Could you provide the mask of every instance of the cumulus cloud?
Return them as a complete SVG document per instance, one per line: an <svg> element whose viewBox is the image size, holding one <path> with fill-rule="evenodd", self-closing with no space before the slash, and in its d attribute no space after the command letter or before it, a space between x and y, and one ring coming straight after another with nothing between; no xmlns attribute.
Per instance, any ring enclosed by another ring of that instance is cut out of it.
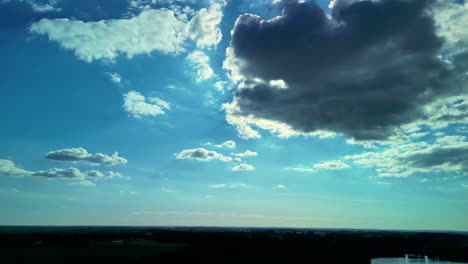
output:
<svg viewBox="0 0 468 264"><path fill-rule="evenodd" d="M229 148L233 148L237 145L236 144L234 141L230 140L229 140L225 142L217 145L215 145L215 147L220 148L226 147Z"/></svg>
<svg viewBox="0 0 468 264"><path fill-rule="evenodd" d="M202 148L198 148L194 149L190 149L184 150L178 154L177 154L176 158L179 159L192 159L200 161L204 161L219 160L224 162L228 162L232 161L232 157L228 157L216 152L217 151L212 151Z"/></svg>
<svg viewBox="0 0 468 264"><path fill-rule="evenodd" d="M282 185L278 185L275 187L280 188L286 188L286 186Z"/></svg>
<svg viewBox="0 0 468 264"><path fill-rule="evenodd" d="M185 51L184 45L187 39L192 39L199 48L209 48L215 46L220 42L222 35L219 26L223 16L222 9L225 1L212 1L208 8L203 8L195 12L189 8L182 8L175 6L168 8L153 9L148 5L141 6L138 2L135 7L143 10L137 15L127 19L113 19L87 22L75 19L61 18L50 19L46 18L32 24L29 30L33 33L47 36L49 40L57 42L65 49L73 51L78 58L90 62L94 60L102 60L113 61L121 55L131 58L139 54L148 54L155 51L165 54L178 54Z"/></svg>
<svg viewBox="0 0 468 264"><path fill-rule="evenodd" d="M124 95L124 104L123 108L131 115L136 118L140 118L146 116L155 116L165 114L165 110L171 109L170 108L169 104L165 101L161 99L156 97L152 97L146 98L138 92L134 91L130 91Z"/></svg>
<svg viewBox="0 0 468 264"><path fill-rule="evenodd" d="M329 17L315 2L286 2L281 16L266 21L253 14L244 14L238 18L232 31L231 45L228 49L223 67L229 71L229 76L235 81L240 81L232 102L224 105L227 121L234 126L242 138L259 138L260 134L255 128L268 130L283 137L321 132L321 135L339 133L356 140L384 140L394 136L400 126L420 120L429 119L426 107L438 99L465 94L468 63L468 54L461 52L451 56L449 64L439 57L445 41L438 33L438 22L432 15L434 6L431 1L343 1L335 0ZM465 20L467 15L459 10L454 4L459 20ZM460 30L458 35L452 38L463 39L465 30ZM282 85L278 85L278 80L282 80Z"/></svg>
<svg viewBox="0 0 468 264"><path fill-rule="evenodd" d="M23 169L16 166L13 161L8 160L0 159L0 176L24 176L31 175L33 172L28 171Z"/></svg>
<svg viewBox="0 0 468 264"><path fill-rule="evenodd" d="M118 152L116 152L111 156L106 155L101 153L91 154L85 149L81 147L77 148L64 149L48 152L45 157L50 160L60 161L65 162L86 162L98 165L118 165L127 163L126 159L118 156Z"/></svg>
<svg viewBox="0 0 468 264"><path fill-rule="evenodd" d="M187 58L191 64L193 69L196 71L196 81L199 82L210 79L216 76L216 75L211 67L210 68L209 61L209 57L203 52L199 50L195 50L187 56Z"/></svg>
<svg viewBox="0 0 468 264"><path fill-rule="evenodd" d="M109 171L104 173L100 171L96 170L92 170L87 172L82 172L78 169L73 167L64 169L60 168L52 168L44 170L36 171L28 171L17 167L12 161L0 159L0 176L16 176L21 177L25 176L34 177L39 177L51 179L62 179L75 180L80 181L73 184L84 186L95 186L95 183L89 180L110 179L116 177L121 177L120 173L112 171Z"/></svg>
<svg viewBox="0 0 468 264"><path fill-rule="evenodd" d="M223 15L222 10L226 3L224 0L219 1L212 1L209 8L203 8L196 13L187 25L190 38L195 41L197 48L203 48L215 46L220 42L222 38L222 34L219 25L221 23Z"/></svg>
<svg viewBox="0 0 468 264"><path fill-rule="evenodd" d="M255 168L251 165L243 163L244 164L240 164L236 166L232 167L232 171L248 171L255 170Z"/></svg>
<svg viewBox="0 0 468 264"><path fill-rule="evenodd" d="M116 83L118 83L116 84L121 83L121 79L122 79L121 77L118 73L114 72L115 73L107 72L106 74L112 82Z"/></svg>
<svg viewBox="0 0 468 264"><path fill-rule="evenodd" d="M253 152L253 151L248 150L242 153L232 153L230 154L238 157L246 157L257 156L258 154L257 152Z"/></svg>
<svg viewBox="0 0 468 264"><path fill-rule="evenodd" d="M345 156L345 159L349 160L358 166L366 168L375 168L378 177L407 177L415 173L435 175L439 172L452 173L465 175L468 174L468 142L464 136L445 136L436 138L431 142L423 141L395 144L387 148L380 152L366 152L361 154Z"/></svg>
<svg viewBox="0 0 468 264"><path fill-rule="evenodd" d="M315 164L312 166L316 169L335 170L339 170L349 168L349 165L341 161L337 160L335 161L328 161L321 163Z"/></svg>
<svg viewBox="0 0 468 264"><path fill-rule="evenodd" d="M186 37L184 21L177 17L174 11L167 9L162 9L158 10L152 9L150 10L145 10L138 15L129 19L122 19L104 20L93 22L87 22L65 18L53 19L49 19L45 18L31 25L30 32L47 36L50 40L58 42L63 48L74 51L77 57L88 62L101 59L113 60L121 54L125 55L129 58L139 54L149 53L153 51L158 51L165 54L176 54L185 50L182 45Z"/></svg>

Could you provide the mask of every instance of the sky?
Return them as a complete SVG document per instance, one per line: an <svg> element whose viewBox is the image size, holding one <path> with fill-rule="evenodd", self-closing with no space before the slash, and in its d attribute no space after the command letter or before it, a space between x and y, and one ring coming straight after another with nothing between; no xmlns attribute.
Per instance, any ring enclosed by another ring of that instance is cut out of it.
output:
<svg viewBox="0 0 468 264"><path fill-rule="evenodd" d="M0 0L0 110L2 114L0 136L0 225L104 225L289 227L436 230L468 230L468 4L459 0L319 0L315 1L257 0Z"/></svg>

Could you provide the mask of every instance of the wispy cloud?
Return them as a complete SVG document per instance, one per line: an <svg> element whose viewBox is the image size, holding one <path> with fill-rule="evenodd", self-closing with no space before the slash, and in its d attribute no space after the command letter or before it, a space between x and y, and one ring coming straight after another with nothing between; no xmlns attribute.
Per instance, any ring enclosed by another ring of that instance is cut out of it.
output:
<svg viewBox="0 0 468 264"><path fill-rule="evenodd" d="M197 212L175 211L170 212L156 211L147 211L145 212L133 212L133 214L138 215L156 214L159 215L180 215L203 216L214 216L221 217L244 218L257 218L274 219L297 220L309 220L313 221L324 220L332 220L328 218L317 217L313 217L291 216L278 216L258 214L254 214L232 213L228 213L206 212Z"/></svg>

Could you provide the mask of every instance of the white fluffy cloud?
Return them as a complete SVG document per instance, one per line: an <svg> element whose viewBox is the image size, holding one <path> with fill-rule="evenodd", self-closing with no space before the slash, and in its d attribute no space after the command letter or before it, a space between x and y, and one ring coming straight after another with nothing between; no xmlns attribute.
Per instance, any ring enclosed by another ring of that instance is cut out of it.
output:
<svg viewBox="0 0 468 264"><path fill-rule="evenodd" d="M120 74L116 73L117 72L111 73L113 72L110 72L106 73L106 74L112 82L117 83L121 83L122 78L121 78Z"/></svg>
<svg viewBox="0 0 468 264"><path fill-rule="evenodd" d="M48 152L45 157L50 160L60 161L65 162L88 162L93 164L102 165L118 165L127 163L126 159L118 156L118 152L116 152L111 156L106 155L101 153L91 154L85 149L81 147L77 148L64 149Z"/></svg>
<svg viewBox="0 0 468 264"><path fill-rule="evenodd" d="M257 152L253 152L253 151L248 150L242 153L232 153L230 154L238 157L246 157L257 156L258 154Z"/></svg>
<svg viewBox="0 0 468 264"><path fill-rule="evenodd" d="M8 160L0 159L0 176L22 176L31 175L33 172L28 171L21 168L18 168L12 161Z"/></svg>
<svg viewBox="0 0 468 264"><path fill-rule="evenodd" d="M138 92L134 91L130 91L124 95L124 104L123 108L131 115L136 118L140 118L144 116L155 116L164 114L166 110L170 109L169 104L165 101L159 98L155 97L146 98Z"/></svg>
<svg viewBox="0 0 468 264"><path fill-rule="evenodd" d="M56 41L65 49L74 51L77 57L88 62L95 60L104 60L113 61L120 55L125 55L128 59L139 54L147 54L156 51L166 54L178 54L185 51L184 44L188 38L193 40L198 48L209 48L218 44L223 36L219 27L223 15L222 10L225 1L212 1L208 8L203 8L196 12L186 8L181 9L177 7L153 9L147 5L138 15L127 19L115 19L87 22L65 18L50 19L46 18L32 24L29 32L46 36L52 41Z"/></svg>
<svg viewBox="0 0 468 264"><path fill-rule="evenodd" d="M136 55L156 51L167 54L176 54L184 50L183 43L186 37L184 21L177 17L174 11L167 9L156 10L152 9L141 12L138 16L128 19L103 20L95 22L86 22L64 18L56 19L49 19L45 18L31 25L30 30L33 33L47 35L50 40L59 42L63 48L74 51L77 57L88 62L95 60L104 59L113 60L121 54L126 55L129 59Z"/></svg>
<svg viewBox="0 0 468 264"><path fill-rule="evenodd" d="M196 73L196 81L199 82L210 79L216 77L216 75L213 70L210 66L209 61L210 60L208 56L203 52L199 50L195 50L187 56L187 58L191 64L193 69Z"/></svg>
<svg viewBox="0 0 468 264"><path fill-rule="evenodd" d="M215 147L220 148L226 147L229 148L233 148L237 145L236 144L234 141L230 140L227 141L221 144L215 145Z"/></svg>
<svg viewBox="0 0 468 264"><path fill-rule="evenodd" d="M251 165L243 163L233 167L232 170L233 171L248 171L255 170L255 168Z"/></svg>
<svg viewBox="0 0 468 264"><path fill-rule="evenodd" d="M198 48L205 48L215 46L220 42L222 38L222 34L219 25L221 22L223 16L222 9L225 5L227 3L223 0L221 1L214 1L210 4L209 8L203 8L196 13L187 25L190 38L195 41Z"/></svg>
<svg viewBox="0 0 468 264"><path fill-rule="evenodd" d="M176 158L179 159L192 159L200 161L204 161L219 160L224 162L228 162L232 161L232 157L228 157L216 152L217 151L212 151L202 148L198 148L194 149L190 149L184 150L178 154L177 154Z"/></svg>

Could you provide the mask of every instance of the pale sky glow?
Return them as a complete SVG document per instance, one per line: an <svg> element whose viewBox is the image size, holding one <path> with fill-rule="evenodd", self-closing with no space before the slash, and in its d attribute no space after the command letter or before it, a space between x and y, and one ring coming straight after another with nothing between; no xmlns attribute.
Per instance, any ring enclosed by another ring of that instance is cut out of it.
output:
<svg viewBox="0 0 468 264"><path fill-rule="evenodd" d="M468 21L468 5L465 1L377 0L255 1L251 0L133 1L10 0L0 2L0 55L2 62L0 73L0 110L4 115L0 132L0 225L86 225L241 226L443 230L468 230L468 34L465 28Z"/></svg>

